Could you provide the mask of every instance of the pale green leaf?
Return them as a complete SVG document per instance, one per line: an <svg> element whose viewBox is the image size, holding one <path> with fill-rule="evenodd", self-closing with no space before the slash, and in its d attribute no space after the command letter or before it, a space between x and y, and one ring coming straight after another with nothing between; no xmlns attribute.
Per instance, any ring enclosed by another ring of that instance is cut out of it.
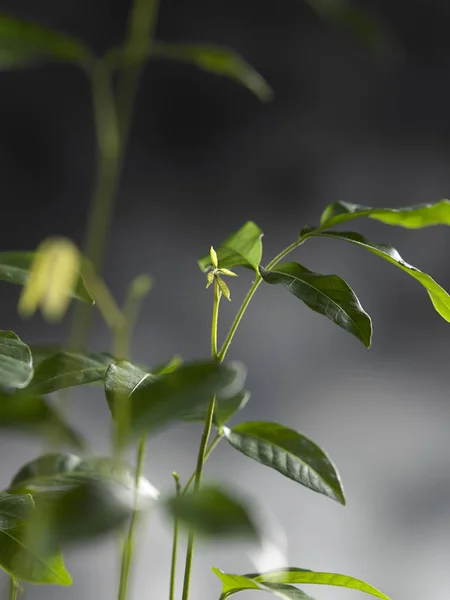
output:
<svg viewBox="0 0 450 600"><path fill-rule="evenodd" d="M23 343L16 334L10 331L0 331L0 387L4 389L14 389L26 387L33 376L33 361L30 347Z"/></svg>
<svg viewBox="0 0 450 600"><path fill-rule="evenodd" d="M253 222L249 221L236 232L230 235L216 250L219 264L221 268L231 268L239 266L243 266L251 269L258 273L258 269L262 256L262 237L263 233L259 227ZM200 259L198 262L199 267L205 272L212 267L211 258L208 254Z"/></svg>

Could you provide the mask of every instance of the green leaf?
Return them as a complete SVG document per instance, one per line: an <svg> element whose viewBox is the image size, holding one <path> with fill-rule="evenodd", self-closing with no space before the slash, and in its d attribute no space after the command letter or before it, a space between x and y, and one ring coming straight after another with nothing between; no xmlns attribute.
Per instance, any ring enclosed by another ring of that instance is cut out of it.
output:
<svg viewBox="0 0 450 600"><path fill-rule="evenodd" d="M177 44L157 42L152 45L151 53L153 57L174 60L188 63L208 72L227 77L241 84L253 93L262 101L268 101L272 99L273 91L263 77L236 52L230 49L218 46L205 44Z"/></svg>
<svg viewBox="0 0 450 600"><path fill-rule="evenodd" d="M427 291L435 309L446 321L450 322L450 296L432 277L413 266L405 262L396 249L389 245L385 244L376 244L369 241L361 235L353 232L319 232L311 235L342 240L356 245L365 249L382 258L406 272L420 283Z"/></svg>
<svg viewBox="0 0 450 600"><path fill-rule="evenodd" d="M105 378L105 392L109 408L114 419L116 419L120 416L119 409L119 403L128 399L131 394L136 391L139 386L147 379L155 379L156 376L136 365L128 361L116 361L108 367Z"/></svg>
<svg viewBox="0 0 450 600"><path fill-rule="evenodd" d="M35 253L31 252L0 252L0 280L23 286L28 280L30 274L30 270L34 257ZM94 303L80 274L80 279L76 291L73 295L74 298L90 303ZM0 70L1 68L1 51L0 53Z"/></svg>
<svg viewBox="0 0 450 600"><path fill-rule="evenodd" d="M237 412L243 409L249 400L251 395L248 390L244 390L233 397L229 398L216 400L214 416L214 424L217 426L222 426ZM184 421L193 422L204 422L206 419L209 403L183 414L180 418Z"/></svg>
<svg viewBox="0 0 450 600"><path fill-rule="evenodd" d="M158 492L144 477L140 476L138 488L136 493L134 470L124 463L118 463L109 458L93 458L82 460L70 455L45 455L24 466L14 478L14 490L25 491L31 494L36 504L36 508L30 521L29 539L35 550L46 555L51 549L67 543L72 543L94 538L119 528L137 510L148 508L158 498Z"/></svg>
<svg viewBox="0 0 450 600"><path fill-rule="evenodd" d="M1 491L0 496L0 567L13 576L24 581L41 584L54 584L67 586L72 583L70 576L65 569L61 555L57 552L48 557L41 556L34 553L27 542L27 527L26 522L34 508L34 502L30 494L11 494Z"/></svg>
<svg viewBox="0 0 450 600"><path fill-rule="evenodd" d="M249 221L236 232L230 235L216 250L218 257L219 267L228 269L239 266L243 266L252 269L258 274L258 268L262 258L262 237L263 233L259 227L253 222ZM211 258L209 254L201 258L198 262L200 269L205 272L212 267Z"/></svg>
<svg viewBox="0 0 450 600"><path fill-rule="evenodd" d="M9 389L22 388L27 386L33 376L33 361L30 348L20 340L16 334L10 331L0 331L0 387L4 389Z"/></svg>
<svg viewBox="0 0 450 600"><path fill-rule="evenodd" d="M129 430L125 437L136 437L145 432L152 432L180 418L182 414L207 403L215 394L220 399L232 398L241 391L245 382L246 370L240 363L219 364L214 361L188 363L167 374L156 376L151 375L139 378L134 365L123 360L120 364L111 365L106 375L106 395L116 393L121 398L128 389L129 406L128 415ZM123 372L129 369L128 375Z"/></svg>
<svg viewBox="0 0 450 600"><path fill-rule="evenodd" d="M213 572L220 578L223 584L222 592L220 600L224 600L232 595L243 591L252 590L259 590L272 593L275 596L284 600L311 600L313 599L297 588L286 584L260 583L246 576L242 576L224 573L218 569L212 568Z"/></svg>
<svg viewBox="0 0 450 600"><path fill-rule="evenodd" d="M220 600L224 600L232 595L243 591L252 590L259 590L272 593L275 596L284 600L311 600L313 599L297 588L286 584L276 583L262 583L253 579L249 576L244 576L225 573L216 568L212 568L213 572L219 577L223 585Z"/></svg>
<svg viewBox="0 0 450 600"><path fill-rule="evenodd" d="M106 353L91 353L87 354L75 352L61 352L45 359L37 365L34 376L26 392L37 395L50 393L65 388L89 384L104 379L109 365L113 362L114 358L110 355Z"/></svg>
<svg viewBox="0 0 450 600"><path fill-rule="evenodd" d="M85 445L83 439L70 425L66 424L55 408L52 408L42 397L26 395L22 393L10 394L0 393L0 429L22 430L28 433L36 433L45 437L49 437L53 441L62 443L79 450L83 449Z"/></svg>
<svg viewBox="0 0 450 600"><path fill-rule="evenodd" d="M368 349L371 345L372 327L370 316L364 311L356 295L347 283L337 275L324 275L312 272L298 263L288 262L276 266L269 271L260 267L261 276L268 284L281 284L291 293L302 301L311 309L327 317L337 325L359 339Z"/></svg>
<svg viewBox="0 0 450 600"><path fill-rule="evenodd" d="M267 585L268 582L275 582L289 584L309 584L334 586L361 591L381 599L382 600L390 600L387 596L372 586L358 579L344 575L321 572L306 571L302 569L291 568L259 574L254 580L260 581Z"/></svg>
<svg viewBox="0 0 450 600"><path fill-rule="evenodd" d="M175 354L169 361L156 366L151 369L151 372L156 375L162 375L170 373L174 371L183 364L183 360L181 356Z"/></svg>
<svg viewBox="0 0 450 600"><path fill-rule="evenodd" d="M76 63L83 65L89 64L93 60L93 56L89 49L80 41L71 37L53 30L47 27L15 18L0 12L0 70L9 70L52 60Z"/></svg>
<svg viewBox="0 0 450 600"><path fill-rule="evenodd" d="M391 225L414 229L435 225L450 225L450 201L446 199L433 204L422 204L408 207L394 208L375 208L344 202L336 202L329 205L322 214L320 224L320 229L327 229L339 224L352 220L356 218L367 217Z"/></svg>
<svg viewBox="0 0 450 600"><path fill-rule="evenodd" d="M166 501L166 509L189 529L199 535L210 538L223 538L237 537L255 539L259 539L259 534L252 520L249 508L238 499L225 490L215 486L204 486L197 492L173 497Z"/></svg>
<svg viewBox="0 0 450 600"><path fill-rule="evenodd" d="M257 461L278 471L285 476L321 494L345 504L344 492L340 478L335 466L331 460L322 449L309 439L293 430L279 424L259 421L245 422L235 426L231 429L225 428L225 436L231 446L245 455Z"/></svg>

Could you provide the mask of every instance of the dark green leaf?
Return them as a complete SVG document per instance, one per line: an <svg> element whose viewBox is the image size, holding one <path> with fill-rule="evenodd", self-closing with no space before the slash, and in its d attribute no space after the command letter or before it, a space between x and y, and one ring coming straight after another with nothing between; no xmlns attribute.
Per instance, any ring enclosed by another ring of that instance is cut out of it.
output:
<svg viewBox="0 0 450 600"><path fill-rule="evenodd" d="M297 588L286 584L276 583L262 583L253 579L248 576L243 576L225 573L216 568L212 568L213 572L219 577L223 585L222 589L221 600L225 600L232 595L243 591L252 590L259 590L272 593L275 596L284 600L311 600L313 599Z"/></svg>
<svg viewBox="0 0 450 600"><path fill-rule="evenodd" d="M242 390L246 375L246 369L239 363L219 364L214 361L186 363L174 371L160 376L147 375L139 379L134 365L129 366L129 380L124 372L130 363L123 362L118 365L111 365L106 376L106 388L108 394L117 393L119 398L128 390L129 405L128 418L129 428L128 437L134 437L146 432L152 432L181 417L182 414L207 403L215 394L220 399L226 399L234 396Z"/></svg>
<svg viewBox="0 0 450 600"><path fill-rule="evenodd" d="M84 448L84 442L82 437L67 424L63 420L56 410L49 405L42 397L25 395L22 393L14 394L0 394L0 429L22 430L28 433L36 433L45 437L50 437L53 441L61 443L80 450Z"/></svg>
<svg viewBox="0 0 450 600"><path fill-rule="evenodd" d="M319 446L304 436L291 429L275 423L256 421L254 422L245 422L235 426L231 429L225 428L225 435L230 445L247 456L278 471L287 477L319 493L345 504L344 492L339 475L332 461Z"/></svg>
<svg viewBox="0 0 450 600"><path fill-rule="evenodd" d="M135 477L133 469L124 463L118 463L108 458L94 458L83 460L70 456L45 455L24 466L14 478L14 490L30 492L37 505L30 522L29 539L34 548L45 555L53 548L66 544L94 538L118 528L130 517L135 510L141 510L148 507L157 499L158 493L144 477L140 478L137 492L135 488Z"/></svg>
<svg viewBox="0 0 450 600"><path fill-rule="evenodd" d="M87 354L74 352L61 352L44 360L37 365L34 376L27 390L27 393L34 394L47 394L65 388L89 384L104 379L109 365L113 362L114 358L110 355L105 353L91 353Z"/></svg>
<svg viewBox="0 0 450 600"><path fill-rule="evenodd" d="M249 508L238 499L220 488L212 486L204 486L198 491L190 494L180 495L172 498L166 502L166 506L170 513L192 531L203 536L213 538L224 538L237 537L259 539L259 534L252 521Z"/></svg>
<svg viewBox="0 0 450 600"><path fill-rule="evenodd" d="M230 235L216 250L218 258L219 267L229 269L238 266L243 266L252 269L258 274L258 268L262 258L262 237L263 233L259 227L253 222L249 221L236 232ZM199 267L205 272L212 267L210 253L201 258L198 262Z"/></svg>
<svg viewBox="0 0 450 600"><path fill-rule="evenodd" d="M357 590L371 595L384 600L390 600L387 596L372 586L358 579L344 575L330 573L307 571L302 569L291 568L259 574L255 580L263 582L266 586L268 582L273 582L289 584L308 584L334 586Z"/></svg>
<svg viewBox="0 0 450 600"><path fill-rule="evenodd" d="M25 21L0 13L0 70L8 70L51 60L69 62L84 65L89 64L92 60L92 55L88 48L80 41L46 27L33 23Z"/></svg>
<svg viewBox="0 0 450 600"><path fill-rule="evenodd" d="M57 475L71 472L82 463L82 459L74 454L66 453L56 453L43 455L36 459L24 465L14 476L11 482L11 487L14 488L22 486L26 487L27 483L37 479L52 477Z"/></svg>
<svg viewBox="0 0 450 600"><path fill-rule="evenodd" d="M312 272L298 263L288 262L276 266L269 271L260 267L261 276L268 284L281 284L291 293L302 301L311 309L327 317L336 324L362 341L367 348L371 346L372 328L370 316L365 312L354 292L344 280L336 275L324 275Z"/></svg>
<svg viewBox="0 0 450 600"><path fill-rule="evenodd" d="M205 44L175 44L158 42L153 44L151 52L153 57L175 60L189 63L205 71L230 78L241 84L256 95L262 101L269 101L273 95L273 91L260 74L237 53L231 49Z"/></svg>
<svg viewBox="0 0 450 600"><path fill-rule="evenodd" d="M105 391L108 404L114 419L120 419L119 407L121 402L125 402L134 391L147 379L155 379L156 376L136 365L128 361L118 361L115 363L111 364L107 370L105 380ZM124 410L128 410L125 405Z"/></svg>
<svg viewBox="0 0 450 600"><path fill-rule="evenodd" d="M26 387L30 381L33 375L33 362L30 348L20 340L16 334L10 331L0 331L0 387L4 389L13 389Z"/></svg>
<svg viewBox="0 0 450 600"><path fill-rule="evenodd" d="M31 252L0 252L0 280L19 285L24 285L28 280L30 274L30 270L34 257L35 253ZM90 303L94 302L93 301L87 290L82 278L80 274L80 279L76 291L73 295L74 298ZM0 53L0 70L1 68L1 51Z"/></svg>
<svg viewBox="0 0 450 600"><path fill-rule="evenodd" d="M214 424L217 426L222 426L237 412L244 408L250 398L251 393L247 390L240 391L240 393L233 397L225 399L216 400L216 403L214 415ZM208 410L208 404L206 404L186 413L181 416L182 420L190 422L205 422Z"/></svg>
<svg viewBox="0 0 450 600"><path fill-rule="evenodd" d="M66 586L71 584L71 579L64 566L61 555L57 552L48 557L41 556L34 553L27 542L27 532L26 523L34 508L34 502L30 494L10 494L3 491L0 495L0 567L15 577L22 580L41 584L46 583Z"/></svg>
<svg viewBox="0 0 450 600"><path fill-rule="evenodd" d="M427 274L422 272L415 267L405 262L395 248L386 244L375 244L369 241L361 235L353 232L321 232L313 235L346 241L363 248L382 258L398 267L407 273L419 282L427 291L436 310L446 321L450 322L450 296L444 289Z"/></svg>
<svg viewBox="0 0 450 600"><path fill-rule="evenodd" d="M362 217L368 217L387 224L412 229L421 228L434 225L450 225L450 201L445 199L433 204L424 204L407 207L395 208L376 208L344 202L336 202L328 206L324 211L321 217L320 229L327 229L344 222Z"/></svg>
<svg viewBox="0 0 450 600"><path fill-rule="evenodd" d="M27 519L34 506L33 498L27 494L12 494L5 492L0 492L0 531L4 531L12 529L22 520Z"/></svg>

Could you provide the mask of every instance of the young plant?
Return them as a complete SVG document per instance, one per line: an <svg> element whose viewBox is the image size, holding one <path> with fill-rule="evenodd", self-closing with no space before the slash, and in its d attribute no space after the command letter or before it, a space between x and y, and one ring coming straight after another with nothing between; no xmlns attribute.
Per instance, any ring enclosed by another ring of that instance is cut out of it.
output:
<svg viewBox="0 0 450 600"><path fill-rule="evenodd" d="M337 225L365 217L410 229L450 223L450 201L400 209L365 207L341 202L327 206L317 227L303 227L298 237L263 267L262 231L254 222L248 222L197 262L212 290L211 356L184 364L179 357L157 366L134 364L129 356L130 339L140 303L152 285L145 275L131 283L124 307L119 307L101 277L100 271L131 120L133 103L144 64L150 58L178 59L238 81L264 100L272 93L262 77L233 51L204 45L172 44L154 41L157 4L150 0L135 0L124 45L98 58L83 43L43 27L0 15L0 67L6 70L53 59L80 65L92 82L99 155L98 173L85 249L81 252L69 240L58 238L45 239L35 252L0 252L0 279L23 286L18 308L23 317L31 316L39 307L50 322L62 318L72 298L77 302L72 335L66 346L29 346L11 331L0 331L0 427L47 436L58 451L41 455L22 466L0 495L0 567L10 575L10 600L15 599L25 583L67 586L72 584L60 551L65 547L120 531L123 535L118 600L127 600L136 524L150 510L164 510L173 520L173 545L168 596L174 600L177 568L179 524L188 529L182 600L188 600L196 535L210 539L243 538L264 545L263 528L247 504L229 489L202 483L206 461L222 440L243 455L273 469L301 485L345 505L343 485L335 465L323 449L300 432L281 424L261 421L241 422L229 428L228 422L249 400L250 394L245 388L246 370L242 363L225 360L234 336L254 294L261 284L281 285L311 309L322 314L370 348L373 324L351 287L339 276L316 273L297 262L281 262L308 240L321 237L347 242L373 253L415 278L427 291L438 314L450 322L450 296L431 277L405 262L392 246L370 242L358 233L335 231ZM153 433L182 421L203 423L195 470L186 480L174 472L175 490L160 494L143 475L146 441ZM297 585L320 584L355 589L385 600L387 596L363 581L344 575L285 566L272 571L242 575L228 574L213 568L222 585L221 600L244 590L260 590L288 600L310 599ZM95 383L103 385L111 416L111 455L92 456L82 435L67 424L62 413L47 397L57 391ZM231 300L229 284L242 266L254 273L254 281L221 345L217 339L221 297ZM86 346L94 303L113 334L113 347L104 352L90 352ZM123 452L131 445L137 446L136 464L131 466L123 460Z"/></svg>

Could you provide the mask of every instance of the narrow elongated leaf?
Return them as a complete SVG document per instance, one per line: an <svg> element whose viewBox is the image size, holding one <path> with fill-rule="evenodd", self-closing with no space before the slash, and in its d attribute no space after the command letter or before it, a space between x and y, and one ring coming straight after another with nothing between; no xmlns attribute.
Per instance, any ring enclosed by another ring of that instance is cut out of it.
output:
<svg viewBox="0 0 450 600"><path fill-rule="evenodd" d="M166 502L166 507L170 513L192 531L200 535L210 538L223 538L237 537L259 539L259 534L252 520L250 510L242 501L221 488L213 486L204 486L199 491L189 494L179 495L170 499Z"/></svg>
<svg viewBox="0 0 450 600"><path fill-rule="evenodd" d="M290 568L288 569L259 574L254 580L264 582L264 584L275 582L289 584L308 584L334 586L357 590L371 595L384 600L390 600L387 596L372 586L358 579L349 576L337 574L321 572L306 571L302 569Z"/></svg>
<svg viewBox="0 0 450 600"><path fill-rule="evenodd" d="M404 261L396 249L389 245L385 244L376 244L369 241L361 235L353 232L321 232L313 235L342 240L354 244L367 250L380 257L401 269L418 281L427 291L435 309L446 321L450 322L450 295L430 276Z"/></svg>
<svg viewBox="0 0 450 600"><path fill-rule="evenodd" d="M363 309L356 295L347 283L337 275L324 275L312 272L298 263L289 262L278 265L269 271L260 267L261 276L268 284L281 284L291 293L302 301L311 309L327 317L336 324L356 337L368 348L371 346L372 326L370 317Z"/></svg>
<svg viewBox="0 0 450 600"><path fill-rule="evenodd" d="M225 435L230 445L245 455L257 461L278 471L285 476L319 493L345 504L344 492L340 478L334 464L322 449L309 439L297 432L282 425L269 422L255 421L253 422L245 422L235 426L231 429L225 428Z"/></svg>
<svg viewBox="0 0 450 600"><path fill-rule="evenodd" d="M188 363L169 373L155 377L150 376L141 379L138 385L135 385L129 394L128 427L127 437L134 437L146 432L153 432L171 422L180 418L182 414L206 403L215 395L222 399L233 397L241 391L245 382L246 370L240 363L219 364L214 361ZM110 394L114 389L122 389L125 378L123 371L126 364L122 363L118 369L116 365L110 367L106 380ZM135 383L136 372L135 367L130 367L130 377Z"/></svg>
<svg viewBox="0 0 450 600"><path fill-rule="evenodd" d="M251 393L247 390L240 391L240 393L233 397L225 399L216 400L214 416L214 424L217 426L222 426L237 412L244 408L250 398ZM181 417L182 420L190 422L205 422L208 410L208 405L204 405L185 413Z"/></svg>
<svg viewBox="0 0 450 600"><path fill-rule="evenodd" d="M0 331L0 388L7 389L23 388L27 386L33 375L33 361L30 347L23 343L16 334L10 331Z"/></svg>
<svg viewBox="0 0 450 600"><path fill-rule="evenodd" d="M252 269L258 274L258 268L262 258L262 240L263 232L254 222L249 221L236 232L230 235L216 250L218 258L219 267L229 269L238 266L243 266ZM198 261L199 268L205 272L212 267L210 254L207 254Z"/></svg>
<svg viewBox="0 0 450 600"><path fill-rule="evenodd" d="M103 353L91 353L87 354L74 352L60 352L41 361L36 367L34 376L26 392L32 394L47 394L65 388L76 386L84 385L105 379L108 366L115 360L109 354Z"/></svg>
<svg viewBox="0 0 450 600"><path fill-rule="evenodd" d="M131 515L134 511L147 508L158 498L158 491L141 475L136 491L134 471L127 465L108 458L95 458L82 460L70 455L45 455L23 467L13 479L14 484L12 489L30 493L37 505L29 527L29 539L35 550L46 555L53 547L97 537L120 527Z"/></svg>
<svg viewBox="0 0 450 600"><path fill-rule="evenodd" d="M0 429L22 430L28 433L35 433L39 435L52 437L51 439L60 443L79 450L83 449L85 445L83 438L69 425L63 420L56 410L52 407L42 398L37 396L25 395L21 393L11 394L0 394Z"/></svg>
<svg viewBox="0 0 450 600"><path fill-rule="evenodd" d="M188 63L208 72L227 77L239 83L255 94L262 101L269 101L273 95L273 91L261 75L237 53L230 49L218 46L206 44L178 44L158 42L152 45L151 56L158 58L169 59Z"/></svg>
<svg viewBox="0 0 450 600"><path fill-rule="evenodd" d="M34 259L35 252L0 252L0 280L19 285L23 285L27 282L30 275L30 269ZM73 297L86 302L91 303L94 302L88 292L81 276L79 282ZM1 68L1 50L0 52L0 70Z"/></svg>
<svg viewBox="0 0 450 600"><path fill-rule="evenodd" d="M34 502L30 494L10 494L6 492L0 492L0 567L17 578L34 583L45 583L61 585L71 585L71 579L64 566L60 553L54 553L49 557L38 556L33 552L27 543L26 523L34 508Z"/></svg>
<svg viewBox="0 0 450 600"><path fill-rule="evenodd" d="M82 42L44 26L21 20L0 12L0 70L9 70L50 60L78 63L84 65L89 63L92 59L92 54Z"/></svg>
<svg viewBox="0 0 450 600"><path fill-rule="evenodd" d="M212 568L213 572L219 577L223 585L220 600L225 600L230 596L237 593L249 590L258 590L272 593L276 597L286 600L312 600L312 598L297 588L288 584L276 583L262 583L253 579L248 576L243 576L225 573L216 568Z"/></svg>
<svg viewBox="0 0 450 600"><path fill-rule="evenodd" d="M367 217L380 221L386 224L413 229L436 225L450 225L450 201L446 199L433 204L422 204L408 207L394 208L376 208L344 202L336 202L329 205L322 214L320 224L320 229L328 229L338 224L343 223L356 218Z"/></svg>

